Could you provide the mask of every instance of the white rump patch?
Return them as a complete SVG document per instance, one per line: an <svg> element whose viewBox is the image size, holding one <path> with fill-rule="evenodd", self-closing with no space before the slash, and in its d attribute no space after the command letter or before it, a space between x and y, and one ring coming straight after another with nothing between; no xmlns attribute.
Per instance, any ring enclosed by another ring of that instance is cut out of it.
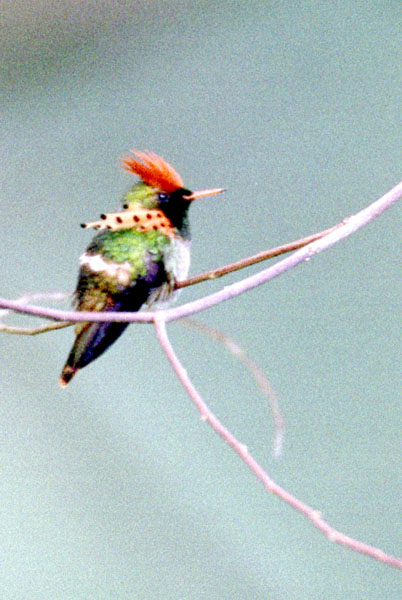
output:
<svg viewBox="0 0 402 600"><path fill-rule="evenodd" d="M85 266L95 273L102 272L108 277L117 279L118 283L122 285L128 285L131 281L131 266L129 262L119 263L106 261L100 254L91 255L86 253L80 257L79 262L81 266Z"/></svg>

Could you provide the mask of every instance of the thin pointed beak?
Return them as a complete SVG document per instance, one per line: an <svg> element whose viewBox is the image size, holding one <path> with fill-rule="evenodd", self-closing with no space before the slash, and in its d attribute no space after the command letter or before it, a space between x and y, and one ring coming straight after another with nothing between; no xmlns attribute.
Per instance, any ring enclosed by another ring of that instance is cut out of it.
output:
<svg viewBox="0 0 402 600"><path fill-rule="evenodd" d="M184 199L190 201L203 197L208 196L219 194L226 191L226 189L222 188L215 188L211 189L203 190L200 191L192 192L191 195L183 196Z"/></svg>

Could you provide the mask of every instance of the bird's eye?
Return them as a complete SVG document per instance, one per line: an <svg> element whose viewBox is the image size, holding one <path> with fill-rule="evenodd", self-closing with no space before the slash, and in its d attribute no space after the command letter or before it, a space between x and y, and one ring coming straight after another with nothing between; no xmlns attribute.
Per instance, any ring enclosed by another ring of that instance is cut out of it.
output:
<svg viewBox="0 0 402 600"><path fill-rule="evenodd" d="M168 198L168 194L161 192L163 193L159 193L158 196L159 201L162 202L166 201Z"/></svg>

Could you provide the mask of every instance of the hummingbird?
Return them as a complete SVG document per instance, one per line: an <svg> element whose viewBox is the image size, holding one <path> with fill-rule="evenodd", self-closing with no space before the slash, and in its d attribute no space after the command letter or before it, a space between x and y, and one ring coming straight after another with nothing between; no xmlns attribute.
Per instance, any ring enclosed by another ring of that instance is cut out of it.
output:
<svg viewBox="0 0 402 600"><path fill-rule="evenodd" d="M99 231L80 258L80 269L73 302L74 308L79 311L124 311L135 312L145 308L157 309L169 304L177 298L178 292L175 288L175 283L186 278L190 264L190 250L191 240L188 215L190 205L194 199L223 192L222 187L193 192L184 187L182 178L171 165L155 153L134 150L122 159L122 167L139 178L123 197L122 210L116 213L102 214L100 220L81 224L85 228L92 228ZM77 372L97 358L123 333L128 324L115 322L104 323L78 322L75 327L76 338L59 379L60 386L65 387Z"/></svg>

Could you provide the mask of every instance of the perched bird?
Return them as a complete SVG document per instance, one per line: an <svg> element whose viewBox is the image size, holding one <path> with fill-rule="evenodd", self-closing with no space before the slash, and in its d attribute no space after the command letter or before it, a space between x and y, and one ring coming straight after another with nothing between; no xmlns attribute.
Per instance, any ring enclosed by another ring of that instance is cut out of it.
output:
<svg viewBox="0 0 402 600"><path fill-rule="evenodd" d="M189 206L194 199L223 192L221 188L194 192L184 188L180 175L162 157L150 152L133 151L131 155L124 156L122 167L140 177L140 181L131 187L123 199L123 211L101 215L101 220L81 225L100 230L80 259L80 271L74 299L74 308L79 311L138 311L146 306L156 308L175 299L178 293L174 291L175 282L186 278L190 262L190 233L188 215ZM75 325L76 338L60 377L60 386L65 387L77 371L99 357L125 330L127 323L100 323L80 322Z"/></svg>

